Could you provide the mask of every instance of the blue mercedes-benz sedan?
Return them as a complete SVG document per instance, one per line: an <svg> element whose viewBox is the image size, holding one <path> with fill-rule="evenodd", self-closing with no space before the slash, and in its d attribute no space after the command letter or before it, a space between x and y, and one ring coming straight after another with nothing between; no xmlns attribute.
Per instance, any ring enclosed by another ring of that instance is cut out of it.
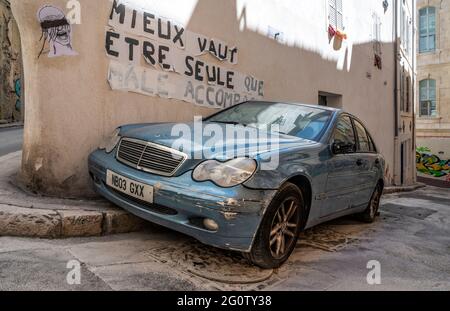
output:
<svg viewBox="0 0 450 311"><path fill-rule="evenodd" d="M294 249L301 231L330 220L355 213L364 222L374 222L383 190L385 160L379 153L372 137L359 119L341 110L300 104L250 101L229 108L207 118L186 124L167 123L127 125L119 127L99 149L89 156L89 169L96 191L107 199L141 218L189 235L208 245L241 252L254 264L264 268L278 267L286 261Z"/></svg>

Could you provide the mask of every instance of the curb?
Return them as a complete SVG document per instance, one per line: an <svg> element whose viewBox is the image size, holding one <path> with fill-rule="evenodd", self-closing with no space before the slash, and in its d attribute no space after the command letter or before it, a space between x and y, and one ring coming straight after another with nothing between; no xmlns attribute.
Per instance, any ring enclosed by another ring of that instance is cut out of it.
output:
<svg viewBox="0 0 450 311"><path fill-rule="evenodd" d="M450 181L441 180L437 179L430 178L418 176L418 181L419 181L427 185L440 188L449 189L450 189Z"/></svg>
<svg viewBox="0 0 450 311"><path fill-rule="evenodd" d="M6 236L56 239L61 238L90 237L133 232L143 229L147 222L103 200L74 200L39 196L28 192L15 178L21 162L21 153L17 152L0 157L0 236Z"/></svg>
<svg viewBox="0 0 450 311"><path fill-rule="evenodd" d="M22 123L0 123L0 129L19 128L24 126L24 124Z"/></svg>
<svg viewBox="0 0 450 311"><path fill-rule="evenodd" d="M61 238L90 237L139 231L144 227L144 221L124 211L118 210L110 210L103 212L76 210L54 210L27 208L9 205L0 205L0 236L28 237L37 238L48 238L52 239Z"/></svg>
<svg viewBox="0 0 450 311"><path fill-rule="evenodd" d="M389 194L407 192L411 192L426 187L426 185L422 183L417 183L411 186L404 186L394 187L396 186L390 187L385 187L383 194Z"/></svg>

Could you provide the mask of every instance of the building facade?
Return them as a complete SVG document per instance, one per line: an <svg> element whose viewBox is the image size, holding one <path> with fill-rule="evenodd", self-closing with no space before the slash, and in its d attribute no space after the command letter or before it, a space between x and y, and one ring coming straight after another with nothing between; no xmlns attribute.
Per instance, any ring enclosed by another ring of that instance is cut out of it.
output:
<svg viewBox="0 0 450 311"><path fill-rule="evenodd" d="M11 11L9 0L0 0L0 123L19 122L23 121L23 102L22 73L22 66L21 51L20 36L18 28Z"/></svg>
<svg viewBox="0 0 450 311"><path fill-rule="evenodd" d="M255 98L273 101L282 101L324 105L344 109L362 119L373 136L379 150L386 158L385 182L392 185L415 183L414 124L415 79L414 0L321 0L317 1L233 0L174 0L170 1L142 0L113 1L107 0L12 0L13 12L22 34L22 46L25 64L26 112L22 178L35 191L72 196L91 194L86 161L88 156L118 125L147 122L192 122L195 116L206 116L240 100ZM217 81L205 82L201 75L178 70L185 65L180 59L190 60L200 67L206 64L211 68L221 68L234 83L231 90ZM52 26L59 26L63 30L52 37ZM79 17L75 10L79 2ZM67 22L74 15L75 21Z"/></svg>
<svg viewBox="0 0 450 311"><path fill-rule="evenodd" d="M450 28L450 1L446 0L418 0L417 5L417 12L418 16L417 25L418 32L417 39L419 47L417 57L417 71L418 75L417 82L417 95L419 99L417 102L417 146L429 149L431 153L444 160L450 159L450 36L449 32Z"/></svg>

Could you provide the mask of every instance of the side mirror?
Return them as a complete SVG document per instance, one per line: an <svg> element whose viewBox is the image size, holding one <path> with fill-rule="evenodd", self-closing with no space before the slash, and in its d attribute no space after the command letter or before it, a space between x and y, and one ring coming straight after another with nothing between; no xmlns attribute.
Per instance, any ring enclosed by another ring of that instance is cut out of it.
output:
<svg viewBox="0 0 450 311"><path fill-rule="evenodd" d="M332 152L335 154L342 154L351 153L355 152L356 148L356 145L352 143L348 143L340 141L335 141L332 145Z"/></svg>

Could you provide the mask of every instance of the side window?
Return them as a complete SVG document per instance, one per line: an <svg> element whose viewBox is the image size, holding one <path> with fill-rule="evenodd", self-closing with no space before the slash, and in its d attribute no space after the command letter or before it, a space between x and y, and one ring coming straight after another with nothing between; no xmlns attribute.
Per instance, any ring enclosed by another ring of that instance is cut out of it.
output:
<svg viewBox="0 0 450 311"><path fill-rule="evenodd" d="M342 116L339 121L336 128L334 134L334 141L338 143L341 143L349 145L355 145L356 141L354 132L352 124L350 118L347 116Z"/></svg>
<svg viewBox="0 0 450 311"><path fill-rule="evenodd" d="M360 152L370 152L371 150L371 143L364 127L362 124L355 120L354 121L355 127L357 134L358 138L358 142L357 151Z"/></svg>
<svg viewBox="0 0 450 311"><path fill-rule="evenodd" d="M373 140L369 132L366 130L368 138L369 138L370 146L370 150L371 152L375 152L376 154L377 150L377 149Z"/></svg>

